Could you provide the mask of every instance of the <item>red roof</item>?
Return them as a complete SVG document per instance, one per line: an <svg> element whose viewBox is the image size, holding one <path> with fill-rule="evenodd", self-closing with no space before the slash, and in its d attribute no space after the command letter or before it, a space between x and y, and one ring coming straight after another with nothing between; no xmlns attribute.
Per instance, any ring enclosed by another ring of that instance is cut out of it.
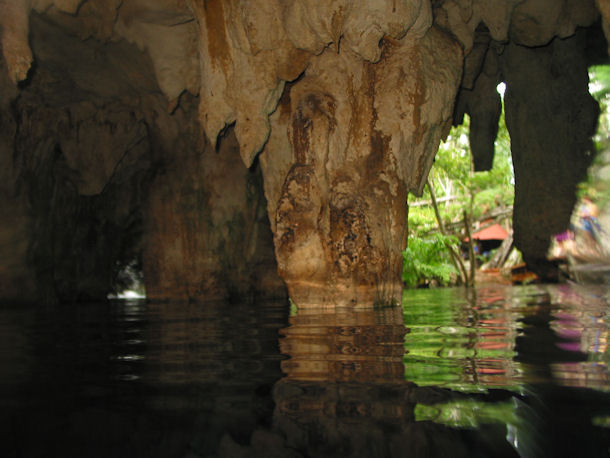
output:
<svg viewBox="0 0 610 458"><path fill-rule="evenodd" d="M507 231L503 227L498 224L494 224L472 234L472 239L483 240L502 240L506 239L509 235ZM468 237L464 240L468 242Z"/></svg>

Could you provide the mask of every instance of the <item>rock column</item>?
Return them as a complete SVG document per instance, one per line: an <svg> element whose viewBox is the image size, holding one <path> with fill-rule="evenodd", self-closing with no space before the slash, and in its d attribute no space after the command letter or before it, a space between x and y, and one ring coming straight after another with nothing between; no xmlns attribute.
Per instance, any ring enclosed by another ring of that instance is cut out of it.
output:
<svg viewBox="0 0 610 458"><path fill-rule="evenodd" d="M204 2L193 0L189 3L197 20L201 69L199 119L207 136L214 143L220 131L233 122L242 160L248 168L256 157L260 157L279 273L286 283L292 300L300 307L333 306L364 307L401 301L401 251L406 245L406 197L409 189L420 193L441 137L448 132L462 66L462 49L455 38L434 26L431 5L426 1L381 1L363 3L347 0L322 4L305 0L292 1Z"/></svg>
<svg viewBox="0 0 610 458"><path fill-rule="evenodd" d="M399 303L401 298L402 251L406 245L407 190L421 190L439 141L450 121L453 99L459 79L461 56L455 44L434 28L418 41L385 40L380 62L370 62L349 51L327 51L316 59L299 80L287 86L278 108L271 118L271 136L261 157L279 272L288 285L290 297L300 306L311 307L327 306L368 307L374 305Z"/></svg>
<svg viewBox="0 0 610 458"><path fill-rule="evenodd" d="M549 274L546 257L551 235L564 231L569 225L570 215L575 202L576 185L586 177L587 169L593 158L591 138L595 131L599 111L599 107L588 91L587 65L584 56L585 36L579 33L569 38L563 39L556 38L545 47L530 48L513 44L507 46L502 57L502 68L507 84L505 97L506 122L511 138L511 146L515 175L514 230L515 243L522 252L528 265L542 275Z"/></svg>

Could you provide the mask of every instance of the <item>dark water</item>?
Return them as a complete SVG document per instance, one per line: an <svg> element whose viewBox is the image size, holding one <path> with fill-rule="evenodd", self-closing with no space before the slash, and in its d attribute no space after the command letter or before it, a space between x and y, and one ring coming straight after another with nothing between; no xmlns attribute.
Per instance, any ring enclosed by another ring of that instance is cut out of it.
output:
<svg viewBox="0 0 610 458"><path fill-rule="evenodd" d="M403 307L350 312L338 310L292 311L287 304L149 304L139 301L46 308L25 308L5 304L0 309L0 457L505 457L519 456L582 457L608 456L610 447L609 314L610 290L561 285L521 287L481 287L468 293L463 288L405 292Z"/></svg>

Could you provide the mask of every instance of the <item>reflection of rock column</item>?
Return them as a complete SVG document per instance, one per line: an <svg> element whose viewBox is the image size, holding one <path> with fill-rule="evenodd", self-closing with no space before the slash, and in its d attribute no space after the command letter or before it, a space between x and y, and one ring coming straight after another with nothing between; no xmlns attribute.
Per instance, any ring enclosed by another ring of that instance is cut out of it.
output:
<svg viewBox="0 0 610 458"><path fill-rule="evenodd" d="M193 384L206 384L206 391L214 391L214 395L199 393L198 405L185 406L186 409L199 409L203 404L218 410L217 415L234 418L242 416L242 421L246 424L244 410L251 409L248 415L252 415L255 409L251 404L262 400L251 395L258 387L272 385L280 376L280 355L277 346L277 331L286 324L287 312L283 302L267 302L257 307L250 307L247 303L235 304L228 311L225 303L221 301L211 301L204 307L178 307L165 303L148 303L145 317L150 323L143 329L142 340L148 343L144 356L142 375L143 381L153 386L182 387L181 391L158 391L158 397L150 396L151 403L161 403L166 398L190 402L189 392L183 390Z"/></svg>
<svg viewBox="0 0 610 458"><path fill-rule="evenodd" d="M433 27L420 41L385 42L381 60L376 63L368 62L347 50L324 52L306 69L302 77L287 87L276 111L271 118L271 136L261 156L266 193L280 275L287 283L292 300L300 307L325 305L359 307L399 302L401 295L402 250L406 241L406 196L409 189L420 190L439 141L450 122L452 104L459 78L460 54L451 40Z"/></svg>
<svg viewBox="0 0 610 458"><path fill-rule="evenodd" d="M274 390L275 409L274 416L275 430L285 436L287 445L293 448L306 450L314 456L321 452L316 444L335 450L336 456L350 456L356 448L362 451L362 456L372 456L370 447L388 449L405 439L404 428L414 421L413 406L407 399L414 385L404 382L404 367L402 362L405 328L402 317L402 309L398 307L354 313L328 311L311 313L301 313L290 318L291 326L280 332L285 335L280 344L281 350L291 357L281 364L286 376L276 384ZM392 425L391 435L384 426ZM392 456L386 452L380 456Z"/></svg>
<svg viewBox="0 0 610 458"><path fill-rule="evenodd" d="M285 337L281 341L281 350L290 356L289 360L283 362L282 367L287 379L307 381L399 382L404 380L404 368L403 363L405 326L402 321L402 309L393 307L374 311L354 312L301 313L291 318L291 326L282 331Z"/></svg>

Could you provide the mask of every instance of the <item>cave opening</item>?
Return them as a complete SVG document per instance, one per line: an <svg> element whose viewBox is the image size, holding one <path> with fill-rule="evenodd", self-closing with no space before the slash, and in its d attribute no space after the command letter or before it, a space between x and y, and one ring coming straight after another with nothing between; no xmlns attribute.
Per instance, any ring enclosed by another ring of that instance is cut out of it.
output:
<svg viewBox="0 0 610 458"><path fill-rule="evenodd" d="M500 116L505 115L509 136L515 183L515 194L513 214L514 241L530 269L537 273L543 281L557 281L560 277L555 260L549 261L548 252L556 234L563 232L570 226L580 189L587 180L589 168L593 160L605 147L598 142L594 143L593 137L604 114L599 108L599 97L592 96L589 89L589 67L608 62L606 41L603 35L601 22L597 21L589 27L576 29L574 34L568 37L550 37L544 44L532 47L513 37L513 42L501 43L491 39L489 29L482 24L476 29L473 47L465 62L464 72L454 114L454 125L462 124L465 115L469 114L469 142L475 171L491 170ZM499 83L503 85L502 98L498 93Z"/></svg>

